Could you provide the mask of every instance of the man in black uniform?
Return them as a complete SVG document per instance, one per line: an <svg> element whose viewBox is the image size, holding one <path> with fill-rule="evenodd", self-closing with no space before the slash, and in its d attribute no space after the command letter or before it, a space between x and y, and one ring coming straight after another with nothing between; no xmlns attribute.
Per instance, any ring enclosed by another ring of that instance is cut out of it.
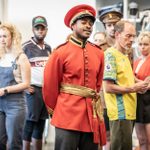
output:
<svg viewBox="0 0 150 150"><path fill-rule="evenodd" d="M33 28L32 28L34 36L28 41L23 44L23 49L29 60L31 64L31 85L28 89L26 93L27 106L28 110L25 126L23 136L23 150L28 150L30 149L30 145L31 139L32 137L32 141L34 149L35 150L41 150L42 148L42 136L46 119L48 118L48 114L45 105L43 101L42 94L43 74L44 67L48 59L48 57L51 51L51 47L43 41L47 33L47 22L44 16L38 16L34 18L33 17L32 24Z"/></svg>

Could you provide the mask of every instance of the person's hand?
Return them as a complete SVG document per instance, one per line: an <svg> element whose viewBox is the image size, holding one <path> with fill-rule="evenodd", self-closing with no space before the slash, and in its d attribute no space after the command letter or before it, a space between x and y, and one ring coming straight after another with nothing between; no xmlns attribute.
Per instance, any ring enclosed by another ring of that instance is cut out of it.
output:
<svg viewBox="0 0 150 150"><path fill-rule="evenodd" d="M146 81L142 81L135 84L134 86L134 90L135 92L144 93L146 92L148 88L149 83L146 79Z"/></svg>
<svg viewBox="0 0 150 150"><path fill-rule="evenodd" d="M50 118L54 117L53 116L53 114L49 114Z"/></svg>
<svg viewBox="0 0 150 150"><path fill-rule="evenodd" d="M149 76L147 77L146 77L144 81L148 83L149 85L150 81L150 76Z"/></svg>
<svg viewBox="0 0 150 150"><path fill-rule="evenodd" d="M136 93L142 94L146 93L147 90L141 91L143 90L139 91Z"/></svg>
<svg viewBox="0 0 150 150"><path fill-rule="evenodd" d="M0 88L0 96L3 96L5 93L3 88Z"/></svg>
<svg viewBox="0 0 150 150"><path fill-rule="evenodd" d="M33 86L31 86L27 89L26 90L27 92L31 94L33 94L35 91Z"/></svg>
<svg viewBox="0 0 150 150"><path fill-rule="evenodd" d="M147 91L148 90L150 89L150 76L149 76L147 77L146 77L144 81L148 83Z"/></svg>
<svg viewBox="0 0 150 150"><path fill-rule="evenodd" d="M150 81L150 76L147 76L144 81L146 80Z"/></svg>

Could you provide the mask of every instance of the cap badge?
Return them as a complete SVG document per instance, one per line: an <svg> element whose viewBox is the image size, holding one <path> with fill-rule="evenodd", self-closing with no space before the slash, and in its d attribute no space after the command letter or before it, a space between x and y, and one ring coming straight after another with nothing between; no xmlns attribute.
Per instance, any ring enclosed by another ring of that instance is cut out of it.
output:
<svg viewBox="0 0 150 150"><path fill-rule="evenodd" d="M112 14L108 14L109 18L113 18L113 15Z"/></svg>
<svg viewBox="0 0 150 150"><path fill-rule="evenodd" d="M39 23L39 22L43 23L46 22L42 19L44 18L36 18L35 23Z"/></svg>

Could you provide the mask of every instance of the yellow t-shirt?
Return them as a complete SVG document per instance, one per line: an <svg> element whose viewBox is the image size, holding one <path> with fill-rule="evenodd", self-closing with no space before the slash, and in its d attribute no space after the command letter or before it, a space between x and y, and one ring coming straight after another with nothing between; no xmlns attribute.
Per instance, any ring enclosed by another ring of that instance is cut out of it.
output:
<svg viewBox="0 0 150 150"><path fill-rule="evenodd" d="M128 57L120 52L116 49L112 47L105 52L105 65L104 76L104 80L113 80L115 84L116 84L123 87L132 86L134 83L134 77L130 62L129 61ZM104 94L106 105L108 111L108 115L110 120L124 120L122 119L130 120L134 120L136 117L136 93L118 94L105 93Z"/></svg>

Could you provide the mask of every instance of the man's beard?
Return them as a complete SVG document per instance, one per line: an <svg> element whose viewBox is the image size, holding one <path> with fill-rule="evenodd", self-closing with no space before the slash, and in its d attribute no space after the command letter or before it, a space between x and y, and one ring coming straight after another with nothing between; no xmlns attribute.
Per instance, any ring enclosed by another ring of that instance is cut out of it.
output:
<svg viewBox="0 0 150 150"><path fill-rule="evenodd" d="M84 40L82 41L86 41L89 37L82 36L82 35L77 33L77 36L78 38Z"/></svg>
<svg viewBox="0 0 150 150"><path fill-rule="evenodd" d="M44 40L45 36L40 37L36 35L35 34L35 38L39 41Z"/></svg>
<svg viewBox="0 0 150 150"><path fill-rule="evenodd" d="M125 46L124 49L125 49L125 53L128 54L131 52L132 48L132 47Z"/></svg>

